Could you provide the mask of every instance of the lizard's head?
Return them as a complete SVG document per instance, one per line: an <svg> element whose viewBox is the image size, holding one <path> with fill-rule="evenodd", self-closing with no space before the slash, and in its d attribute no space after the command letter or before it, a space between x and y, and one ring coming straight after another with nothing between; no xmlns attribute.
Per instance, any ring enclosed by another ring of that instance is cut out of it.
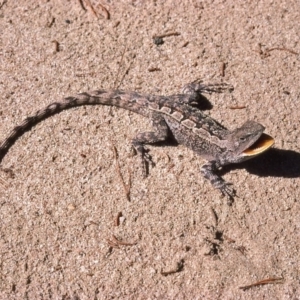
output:
<svg viewBox="0 0 300 300"><path fill-rule="evenodd" d="M258 155L264 152L271 147L274 143L274 139L270 136L262 132L266 128L260 124L253 121L247 121L241 127L236 129L230 133L232 150L235 154L236 157L234 162L240 162L249 159Z"/></svg>

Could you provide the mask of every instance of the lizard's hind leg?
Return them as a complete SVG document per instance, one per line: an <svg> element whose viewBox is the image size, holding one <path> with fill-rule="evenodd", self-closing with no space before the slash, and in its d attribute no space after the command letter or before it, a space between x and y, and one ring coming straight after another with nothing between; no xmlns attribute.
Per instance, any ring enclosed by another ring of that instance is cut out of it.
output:
<svg viewBox="0 0 300 300"><path fill-rule="evenodd" d="M149 164L154 165L151 157L148 152L149 150L144 147L145 144L152 144L165 141L169 138L169 129L167 124L162 116L158 114L154 114L152 119L153 125L156 130L155 131L139 133L132 141L133 146L140 158L142 163L143 171L143 176L146 177L148 173L148 168Z"/></svg>

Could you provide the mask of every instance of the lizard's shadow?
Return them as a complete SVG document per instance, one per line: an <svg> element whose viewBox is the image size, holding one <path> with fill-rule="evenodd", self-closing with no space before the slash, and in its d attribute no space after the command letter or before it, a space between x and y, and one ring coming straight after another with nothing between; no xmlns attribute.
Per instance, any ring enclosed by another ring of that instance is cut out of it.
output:
<svg viewBox="0 0 300 300"><path fill-rule="evenodd" d="M275 177L294 178L300 177L300 153L294 151L288 150L284 150L273 148L265 153L257 157L241 163L237 164L233 164L226 166L222 168L221 173L225 173L231 170L242 169L246 169L249 173L254 174L265 177L271 176Z"/></svg>
<svg viewBox="0 0 300 300"><path fill-rule="evenodd" d="M199 96L198 94L198 101L192 104L191 106L192 106L202 111L210 110L214 107L213 106L209 100L204 96L200 94Z"/></svg>

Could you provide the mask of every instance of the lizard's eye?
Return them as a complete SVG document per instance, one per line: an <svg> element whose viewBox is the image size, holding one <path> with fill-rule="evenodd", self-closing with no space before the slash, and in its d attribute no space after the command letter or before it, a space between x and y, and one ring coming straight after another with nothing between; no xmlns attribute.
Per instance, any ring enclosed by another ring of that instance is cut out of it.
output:
<svg viewBox="0 0 300 300"><path fill-rule="evenodd" d="M247 140L251 135L252 134L247 134L249 135L245 135L239 138L240 141L243 142Z"/></svg>

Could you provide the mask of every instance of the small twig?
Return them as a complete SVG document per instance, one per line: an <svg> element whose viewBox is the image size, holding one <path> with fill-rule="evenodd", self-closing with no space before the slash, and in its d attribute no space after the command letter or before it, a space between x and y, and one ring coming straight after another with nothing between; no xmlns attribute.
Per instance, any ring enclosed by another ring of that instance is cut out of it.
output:
<svg viewBox="0 0 300 300"><path fill-rule="evenodd" d="M282 283L283 278L267 278L269 279L264 279L260 281L256 282L252 284L240 287L239 288L245 291L245 290L249 289L253 287L262 285L271 284Z"/></svg>
<svg viewBox="0 0 300 300"><path fill-rule="evenodd" d="M275 48L266 49L266 52L270 52L276 50L282 51L286 51L295 55L298 55L298 53L292 50L285 47L273 47Z"/></svg>
<svg viewBox="0 0 300 300"><path fill-rule="evenodd" d="M56 18L52 17L51 21L46 24L47 27L50 28L51 28L55 21L55 19Z"/></svg>
<svg viewBox="0 0 300 300"><path fill-rule="evenodd" d="M113 241L119 245L128 246L132 246L137 244L137 242L126 242L120 241L120 240L115 237L117 236L112 235Z"/></svg>
<svg viewBox="0 0 300 300"><path fill-rule="evenodd" d="M120 224L120 219L123 215L122 216L122 212L119 212L116 217L115 220L114 224L116 225L114 226L119 226Z"/></svg>
<svg viewBox="0 0 300 300"><path fill-rule="evenodd" d="M245 106L229 106L228 108L233 110L236 109L243 109L247 107Z"/></svg>
<svg viewBox="0 0 300 300"><path fill-rule="evenodd" d="M223 62L222 61L220 68L220 74L223 78L225 75L226 64Z"/></svg>
<svg viewBox="0 0 300 300"><path fill-rule="evenodd" d="M86 10L86 9L83 3L83 0L78 0L79 3L81 7L85 12Z"/></svg>
<svg viewBox="0 0 300 300"><path fill-rule="evenodd" d="M98 5L100 6L104 14L105 19L109 20L110 18L110 14L108 10L100 3Z"/></svg>
<svg viewBox="0 0 300 300"><path fill-rule="evenodd" d="M54 43L55 51L55 52L59 52L60 50L60 45L58 41L57 40L53 40L50 42Z"/></svg>
<svg viewBox="0 0 300 300"><path fill-rule="evenodd" d="M119 245L112 241L108 239L106 239L107 242L110 247L111 248L115 248L119 249Z"/></svg>
<svg viewBox="0 0 300 300"><path fill-rule="evenodd" d="M189 41L186 41L182 46L183 48L187 46L189 43Z"/></svg>
<svg viewBox="0 0 300 300"><path fill-rule="evenodd" d="M219 219L217 214L215 210L211 207L211 211L215 221L215 226L219 225L218 224Z"/></svg>
<svg viewBox="0 0 300 300"><path fill-rule="evenodd" d="M115 28L119 26L120 22L121 21L117 21L114 25L113 27Z"/></svg>
<svg viewBox="0 0 300 300"><path fill-rule="evenodd" d="M262 45L260 42L258 45L258 50L253 50L258 53L263 58L270 56L270 52L276 50L282 51L286 51L292 54L296 55L300 54L292 50L285 47L279 47L267 48L264 50L262 49Z"/></svg>
<svg viewBox="0 0 300 300"><path fill-rule="evenodd" d="M173 36L178 36L181 34L178 32L169 32L171 33L160 34L162 35L157 35L153 36L153 40L155 38L163 38Z"/></svg>
<svg viewBox="0 0 300 300"><path fill-rule="evenodd" d="M161 275L166 276L170 275L171 274L177 273L182 271L184 266L184 261L182 258L177 264L176 268L172 270L168 271L161 271Z"/></svg>
<svg viewBox="0 0 300 300"><path fill-rule="evenodd" d="M98 17L98 16L93 6L90 1L91 0L86 0L84 1L88 4L86 5L89 6L92 12L96 17L97 19Z"/></svg>
<svg viewBox="0 0 300 300"><path fill-rule="evenodd" d="M112 148L113 150L114 156L116 163L116 170L123 186L125 193L125 195L128 201L130 201L130 195L131 177L131 172L129 172L129 181L127 185L125 184L124 179L121 173L120 168L119 162L118 159L118 155L116 147L112 144Z"/></svg>
<svg viewBox="0 0 300 300"><path fill-rule="evenodd" d="M150 72L161 71L161 69L157 67L151 67L153 68L149 68L148 71Z"/></svg>
<svg viewBox="0 0 300 300"><path fill-rule="evenodd" d="M137 244L137 242L126 242L120 241L120 240L115 237L117 236L112 235L112 239L107 239L107 241L110 247L115 248L119 248L119 246L133 246Z"/></svg>

